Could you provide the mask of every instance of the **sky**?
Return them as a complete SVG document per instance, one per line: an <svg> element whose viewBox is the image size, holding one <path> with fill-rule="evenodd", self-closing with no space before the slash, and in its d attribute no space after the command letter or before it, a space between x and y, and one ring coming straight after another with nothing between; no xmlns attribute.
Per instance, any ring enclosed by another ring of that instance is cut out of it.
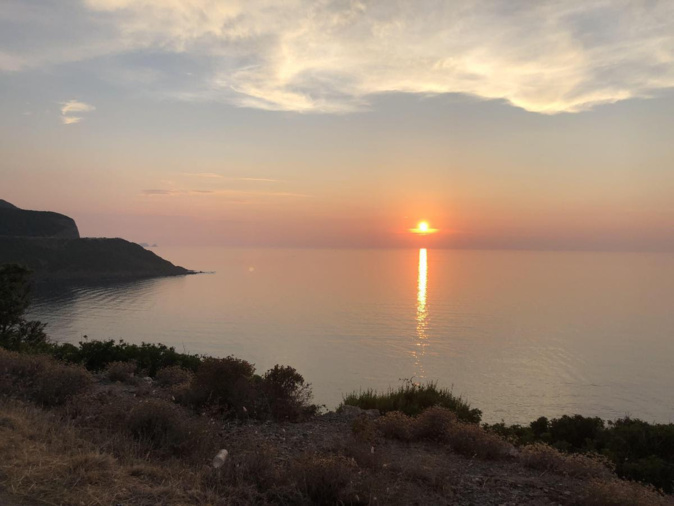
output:
<svg viewBox="0 0 674 506"><path fill-rule="evenodd" d="M674 251L674 2L642 0L551 1L327 0L0 0L0 197L24 209L51 210L75 217L83 236L105 236L166 245L317 247L427 247L498 249ZM423 219L438 232L421 238L409 232Z"/></svg>

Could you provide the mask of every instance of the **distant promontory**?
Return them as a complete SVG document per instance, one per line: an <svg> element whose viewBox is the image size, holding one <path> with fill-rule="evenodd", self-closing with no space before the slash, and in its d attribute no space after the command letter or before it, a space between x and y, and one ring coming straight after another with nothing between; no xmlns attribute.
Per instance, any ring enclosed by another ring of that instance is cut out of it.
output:
<svg viewBox="0 0 674 506"><path fill-rule="evenodd" d="M24 210L0 199L0 264L9 263L23 264L33 270L38 280L103 279L122 279L169 276L190 274L194 272L175 265L137 244L118 238L81 238L75 221L70 217L53 212Z"/></svg>

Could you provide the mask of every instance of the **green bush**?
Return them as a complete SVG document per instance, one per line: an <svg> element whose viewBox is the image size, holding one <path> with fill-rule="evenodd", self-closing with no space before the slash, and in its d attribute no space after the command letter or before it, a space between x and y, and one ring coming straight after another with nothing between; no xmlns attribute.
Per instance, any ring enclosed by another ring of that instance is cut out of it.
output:
<svg viewBox="0 0 674 506"><path fill-rule="evenodd" d="M436 406L448 409L455 413L459 420L470 423L480 423L482 412L478 409L473 408L460 397L454 396L450 389L438 388L436 382L431 382L421 385L408 382L396 389L390 389L384 394L371 389L359 392L354 392L344 397L341 405L350 405L359 407L363 409L378 409L382 414L393 411L399 411L410 416L417 416L428 408Z"/></svg>

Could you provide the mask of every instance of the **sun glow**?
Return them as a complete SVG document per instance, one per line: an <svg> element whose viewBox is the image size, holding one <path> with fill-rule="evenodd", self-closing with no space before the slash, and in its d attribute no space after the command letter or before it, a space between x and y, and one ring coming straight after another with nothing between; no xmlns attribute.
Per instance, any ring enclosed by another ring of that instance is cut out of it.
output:
<svg viewBox="0 0 674 506"><path fill-rule="evenodd" d="M420 235L426 235L434 233L439 230L431 227L427 221L422 221L418 223L416 228L410 229L410 232Z"/></svg>

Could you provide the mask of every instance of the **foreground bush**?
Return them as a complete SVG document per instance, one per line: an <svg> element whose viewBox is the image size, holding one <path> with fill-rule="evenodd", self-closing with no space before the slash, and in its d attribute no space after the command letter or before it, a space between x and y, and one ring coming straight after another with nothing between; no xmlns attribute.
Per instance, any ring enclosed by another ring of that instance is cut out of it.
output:
<svg viewBox="0 0 674 506"><path fill-rule="evenodd" d="M218 408L223 412L232 416L239 416L245 413L253 413L256 394L252 384L255 369L253 365L244 360L229 356L225 358L206 358L198 368L192 381L189 389L185 394L182 400L196 407L210 406Z"/></svg>
<svg viewBox="0 0 674 506"><path fill-rule="evenodd" d="M318 411L318 407L310 402L312 397L310 385L306 384L302 376L292 367L278 365L268 371L261 377L255 375L255 367L247 361L231 357L223 358L205 358L188 385L176 390L176 397L179 402L198 408L205 408L218 411L228 417L235 417L297 421L312 415Z"/></svg>
<svg viewBox="0 0 674 506"><path fill-rule="evenodd" d="M0 349L0 392L4 394L31 400L45 406L52 406L61 405L74 396L88 389L93 381L91 375L81 367L57 362L49 357L21 354Z"/></svg>
<svg viewBox="0 0 674 506"><path fill-rule="evenodd" d="M267 412L273 419L295 421L315 415L319 407L311 403L312 395L310 385L306 383L303 377L293 367L276 365L264 374L259 384L260 398L258 405L263 412Z"/></svg>
<svg viewBox="0 0 674 506"><path fill-rule="evenodd" d="M451 390L437 387L437 383L431 382L421 385L408 382L397 389L390 389L384 394L371 389L359 392L354 392L346 396L343 400L342 405L350 405L359 407L363 409L378 409L382 414L393 411L399 411L410 416L417 416L430 407L439 406L450 410L455 413L459 420L470 423L480 423L482 413L479 409L471 408L469 404L459 397L454 396Z"/></svg>
<svg viewBox="0 0 674 506"><path fill-rule="evenodd" d="M207 423L201 419L191 416L179 407L168 402L157 399L151 399L138 404L129 412L124 425L134 438L154 449L168 455L177 456L184 456L195 453L202 454L213 451L216 447L213 443L214 436Z"/></svg>

